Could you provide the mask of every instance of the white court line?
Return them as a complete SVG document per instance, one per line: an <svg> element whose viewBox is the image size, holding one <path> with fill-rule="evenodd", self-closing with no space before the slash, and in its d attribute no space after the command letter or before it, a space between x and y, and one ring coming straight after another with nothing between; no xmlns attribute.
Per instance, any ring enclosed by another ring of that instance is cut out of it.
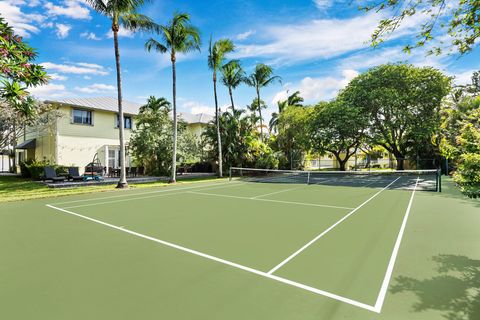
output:
<svg viewBox="0 0 480 320"><path fill-rule="evenodd" d="M224 183L217 183L204 185L200 185L189 187L182 187L170 189L169 188L168 186L162 188L167 188L165 189L146 192L136 193L131 194L131 193L113 196L86 199L74 200L70 201L60 202L53 203L53 205L58 205L71 203L84 202L107 199L119 198L131 196L140 195L159 193L169 192L174 191L191 189L198 188L206 188L212 186L214 187L219 186L223 186L228 184L232 184L232 182L226 182ZM237 185L237 183L234 184ZM127 191L129 190L124 190Z"/></svg>
<svg viewBox="0 0 480 320"><path fill-rule="evenodd" d="M106 204L120 202L129 201L159 197L171 195L175 195L185 193L187 192L182 190L188 190L192 189L203 188L202 190L211 190L206 186L198 186L194 187L191 187L167 190L158 191L154 192L142 193L143 194L149 194L156 193L153 195L141 197L134 197L137 195L142 195L140 194L134 194L127 198L126 199L123 195L123 199L111 200L112 201L94 202L85 204L63 207L66 209L92 206ZM240 184L233 184L229 186L222 185L222 189L223 188L238 186ZM116 197L111 197L109 198L105 198L103 199L118 198ZM166 192L170 192L166 194L157 194L160 193L165 193ZM65 202L61 204L66 204L71 202ZM58 206L58 203L53 204ZM102 198L98 198L94 200L101 199ZM94 201L93 199L89 201ZM73 202L78 202L77 200ZM214 189L216 188L211 188Z"/></svg>
<svg viewBox="0 0 480 320"><path fill-rule="evenodd" d="M249 200L255 201L259 201L270 202L297 205L320 207L349 210L353 209L354 208L348 207L337 206L309 203L300 202L288 201L277 200L271 199L255 198L236 196L211 193L207 193L194 191L187 191L186 193L196 194L203 195L221 197Z"/></svg>
<svg viewBox="0 0 480 320"><path fill-rule="evenodd" d="M149 236L121 227L99 220L70 211L47 204L46 206L50 208L99 224L145 239L159 243L166 246L211 260L239 269L270 279L295 287L323 296L339 301L361 308L371 311L377 312L373 306L344 297L322 290L287 279L266 273L262 271L242 265L188 248L172 243Z"/></svg>
<svg viewBox="0 0 480 320"><path fill-rule="evenodd" d="M401 177L398 177L393 181L355 208L327 229L318 235L288 257L270 270L267 274L272 274L299 254L319 239L325 235L356 212L365 205L397 181Z"/></svg>
<svg viewBox="0 0 480 320"><path fill-rule="evenodd" d="M281 193L298 189L305 187L306 186L301 186L299 187L298 187L287 189L282 190L265 194L258 195L250 198L251 199L258 199L258 198L267 196Z"/></svg>
<svg viewBox="0 0 480 320"><path fill-rule="evenodd" d="M419 181L419 177L418 177L409 201L403 221L391 256L384 279L382 284L381 289L375 304L375 312L380 313L384 302L387 291L389 285L398 253L407 222L411 209L416 189Z"/></svg>

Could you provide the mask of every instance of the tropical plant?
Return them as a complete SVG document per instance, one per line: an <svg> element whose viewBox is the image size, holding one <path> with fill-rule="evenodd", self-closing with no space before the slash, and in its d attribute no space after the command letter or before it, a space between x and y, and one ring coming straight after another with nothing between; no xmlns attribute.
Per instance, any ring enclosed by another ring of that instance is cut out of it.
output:
<svg viewBox="0 0 480 320"><path fill-rule="evenodd" d="M268 107L264 101L262 100L259 101L258 98L254 98L251 104L246 106L247 110L249 110L251 115L251 119L256 128L256 130L258 129L257 124L261 119L261 111L262 109L266 109ZM258 111L259 115L257 117L257 113Z"/></svg>
<svg viewBox="0 0 480 320"><path fill-rule="evenodd" d="M233 43L230 39L221 39L213 43L210 37L208 62L208 66L213 73L213 83L215 106L215 116L217 135L218 166L219 173L219 177L223 177L222 148L220 121L220 113L218 105L217 90L216 86L217 78L217 72L220 71L225 59L226 54L234 51L235 47Z"/></svg>
<svg viewBox="0 0 480 320"><path fill-rule="evenodd" d="M158 25L153 22L150 18L136 11L148 0L85 0L93 9L111 19L111 29L113 34L115 57L116 66L117 88L118 109L119 119L120 162L121 172L117 188L125 188L129 186L126 179L125 156L124 119L122 99L122 82L121 71L120 54L118 38L120 27L133 31L140 31L138 30L151 31L158 30Z"/></svg>
<svg viewBox="0 0 480 320"><path fill-rule="evenodd" d="M408 44L404 47L404 51L409 52L414 48L421 47L434 40L443 37L447 32L451 42L450 48L455 48L458 53L463 54L470 52L475 46L480 33L478 26L478 21L480 4L480 0L463 0L452 3L446 0L384 0L376 1L369 0L360 9L367 11L388 11L394 14L381 20L377 28L372 35L372 45L378 45L391 33L400 28L405 19L418 15L427 19L422 23L417 36L417 42L413 44ZM428 53L431 54L441 54L446 47L442 47L443 41L439 41L439 44L434 46Z"/></svg>
<svg viewBox="0 0 480 320"><path fill-rule="evenodd" d="M397 170L403 170L405 157L415 157L423 151L432 147L432 139L439 129L439 112L444 98L450 90L450 79L436 69L429 67L418 68L411 65L401 64L389 64L376 67L354 78L340 94L340 98L345 105L361 109L369 118L367 137L371 145L380 145L397 158Z"/></svg>
<svg viewBox="0 0 480 320"><path fill-rule="evenodd" d="M235 107L233 97L233 90L237 88L244 81L245 77L245 73L239 61L240 60L232 60L222 66L221 70L222 74L222 82L228 89L231 102L231 108L235 111Z"/></svg>
<svg viewBox="0 0 480 320"><path fill-rule="evenodd" d="M346 171L346 164L351 156L354 155L364 140L365 136L364 133L367 129L368 125L368 115L364 113L362 109L352 105L345 104L338 100L334 100L329 102L322 102L316 105L312 114L308 121L308 129L309 143L313 151L323 155L328 152L334 155L339 165L340 171Z"/></svg>
<svg viewBox="0 0 480 320"><path fill-rule="evenodd" d="M145 48L149 51L154 50L160 53L169 53L172 66L172 86L173 108L173 146L172 163L170 179L172 183L176 182L177 143L177 116L176 93L176 53L186 53L197 50L200 51L200 34L197 28L196 28L190 24L190 16L185 13L175 13L171 21L166 25L160 26L159 30L162 40L159 41L151 37L145 44Z"/></svg>
<svg viewBox="0 0 480 320"><path fill-rule="evenodd" d="M246 84L250 86L255 88L256 92L257 101L261 101L260 92L261 88L265 87L277 81L281 81L280 77L273 74L273 69L269 66L260 63L256 65L255 69L252 74L245 79ZM261 135L260 139L263 140L263 121L261 112L261 108L259 108L260 126Z"/></svg>
<svg viewBox="0 0 480 320"><path fill-rule="evenodd" d="M287 106L302 106L304 99L300 96L300 92L296 90L292 95L288 96L286 100L283 100L277 101L278 110L278 114L277 112L273 112L269 123L269 127L271 132L275 132L277 131L278 123L278 119L280 115Z"/></svg>

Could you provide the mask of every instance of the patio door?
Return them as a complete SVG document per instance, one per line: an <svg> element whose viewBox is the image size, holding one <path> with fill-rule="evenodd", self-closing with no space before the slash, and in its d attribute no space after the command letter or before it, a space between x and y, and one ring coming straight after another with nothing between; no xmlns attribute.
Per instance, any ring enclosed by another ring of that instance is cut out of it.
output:
<svg viewBox="0 0 480 320"><path fill-rule="evenodd" d="M109 149L108 152L108 167L116 169L119 168L119 150L113 149Z"/></svg>

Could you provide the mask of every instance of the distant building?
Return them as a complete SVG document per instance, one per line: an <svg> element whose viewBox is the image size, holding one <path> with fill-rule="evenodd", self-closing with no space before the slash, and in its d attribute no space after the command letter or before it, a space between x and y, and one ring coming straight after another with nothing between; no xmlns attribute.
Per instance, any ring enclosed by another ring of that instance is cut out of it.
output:
<svg viewBox="0 0 480 320"><path fill-rule="evenodd" d="M45 124L40 127L28 128L25 135L20 137L15 150L17 163L28 159L45 160L56 164L68 166L76 166L83 170L86 165L91 162L96 154L103 167L119 168L119 156L118 103L116 98L103 97L101 98L78 98L44 101L56 106L60 116L45 128ZM124 115L125 139L127 145L135 126L135 116L139 114L140 104L123 100ZM212 116L201 114L194 115L184 113L179 115L188 125L187 129L200 136L205 126L212 120ZM127 153L126 160L126 166L130 166L134 160Z"/></svg>

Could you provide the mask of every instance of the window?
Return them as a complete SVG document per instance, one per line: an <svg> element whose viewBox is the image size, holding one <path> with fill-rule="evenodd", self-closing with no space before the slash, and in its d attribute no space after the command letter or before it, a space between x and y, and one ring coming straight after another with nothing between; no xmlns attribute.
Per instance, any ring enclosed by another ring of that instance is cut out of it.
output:
<svg viewBox="0 0 480 320"><path fill-rule="evenodd" d="M132 120L131 116L124 116L124 128L127 129L132 129ZM119 116L117 113L116 118L116 123L115 128L118 128L119 126Z"/></svg>
<svg viewBox="0 0 480 320"><path fill-rule="evenodd" d="M89 110L73 109L73 123L77 124L81 124L92 125L92 111Z"/></svg>

